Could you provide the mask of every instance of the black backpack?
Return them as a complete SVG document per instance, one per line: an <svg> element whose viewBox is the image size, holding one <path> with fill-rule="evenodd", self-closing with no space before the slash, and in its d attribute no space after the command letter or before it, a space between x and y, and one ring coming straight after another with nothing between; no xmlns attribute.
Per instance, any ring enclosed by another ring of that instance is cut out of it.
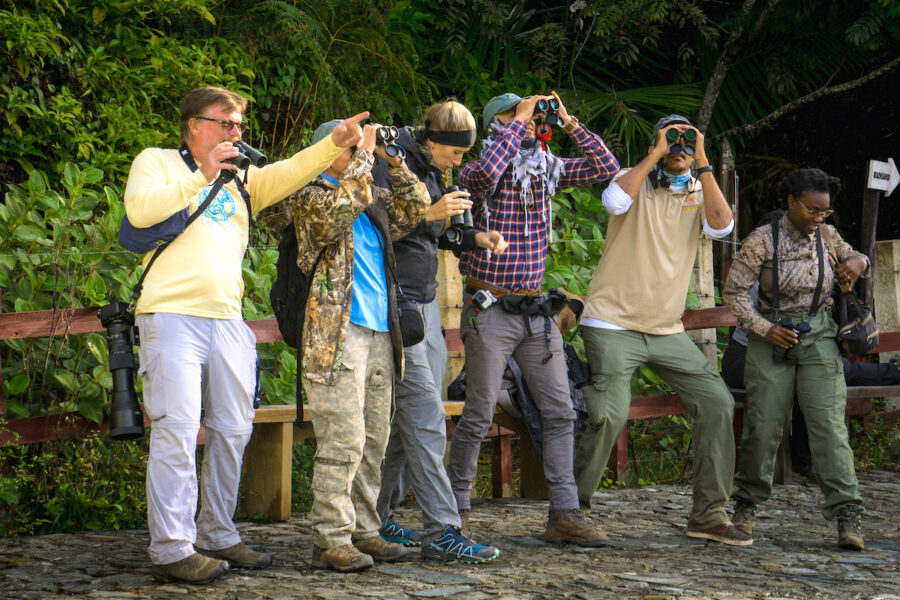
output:
<svg viewBox="0 0 900 600"><path fill-rule="evenodd" d="M318 255L309 275L304 274L297 265L298 245L293 222L289 222L282 230L278 248L279 254L276 265L276 277L270 289L270 302L282 337L288 345L297 349L297 363L298 373L296 390L297 414L296 423L303 423L302 402L302 387L300 373L302 366L302 333L305 316L305 308L309 295L313 278L324 249Z"/></svg>

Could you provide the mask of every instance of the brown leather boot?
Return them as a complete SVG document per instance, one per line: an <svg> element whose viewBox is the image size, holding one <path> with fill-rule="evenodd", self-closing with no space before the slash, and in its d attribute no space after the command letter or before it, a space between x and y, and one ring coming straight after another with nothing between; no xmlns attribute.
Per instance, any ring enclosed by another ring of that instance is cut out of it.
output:
<svg viewBox="0 0 900 600"><path fill-rule="evenodd" d="M407 549L401 544L397 543L388 542L379 535L355 541L353 545L361 552L370 556L376 561L381 562L392 562L400 560L406 557L408 553Z"/></svg>
<svg viewBox="0 0 900 600"><path fill-rule="evenodd" d="M262 553L251 549L244 542L241 542L231 547L219 550L212 550L195 547L198 552L208 557L223 560L227 560L232 568L255 569L265 568L271 565L272 561L272 555L267 553Z"/></svg>
<svg viewBox="0 0 900 600"><path fill-rule="evenodd" d="M372 567L374 564L372 557L367 554L362 553L350 543L345 545L333 548L324 549L318 546L314 546L311 563L314 568L330 568L340 572L348 572L361 571Z"/></svg>
<svg viewBox="0 0 900 600"><path fill-rule="evenodd" d="M230 564L226 561L210 558L196 552L186 558L173 563L153 565L151 571L153 578L160 582L184 582L194 584L204 584L212 581L227 573Z"/></svg>
<svg viewBox="0 0 900 600"><path fill-rule="evenodd" d="M558 510L550 509L545 534L545 541L557 543L567 542L586 547L592 547L603 546L608 538L606 534L599 530L595 530L583 516L579 509Z"/></svg>

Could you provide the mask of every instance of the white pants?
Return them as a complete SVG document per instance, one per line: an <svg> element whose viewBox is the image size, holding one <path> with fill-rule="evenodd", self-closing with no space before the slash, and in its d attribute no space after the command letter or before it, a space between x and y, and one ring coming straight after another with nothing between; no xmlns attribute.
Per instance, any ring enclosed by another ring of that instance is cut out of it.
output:
<svg viewBox="0 0 900 600"><path fill-rule="evenodd" d="M242 320L213 319L166 313L137 315L141 341L139 351L144 407L152 422L146 486L150 540L149 553L153 564L168 564L184 559L194 552L193 544L206 549L223 549L239 543L240 537L232 520L236 504L243 451L250 437L254 412L252 404L256 372L256 337ZM194 523L197 508L196 441L202 416L206 426L206 444L202 472L201 510Z"/></svg>

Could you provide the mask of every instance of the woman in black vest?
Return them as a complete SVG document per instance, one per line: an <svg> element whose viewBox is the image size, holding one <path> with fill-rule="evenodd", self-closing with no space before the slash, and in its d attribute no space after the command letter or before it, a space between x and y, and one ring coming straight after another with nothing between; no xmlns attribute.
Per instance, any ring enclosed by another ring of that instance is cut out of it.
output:
<svg viewBox="0 0 900 600"><path fill-rule="evenodd" d="M502 252L507 244L498 232L480 232L450 223L464 216L472 204L465 190L451 190L453 167L459 166L465 152L471 148L476 138L475 117L461 104L451 100L433 105L427 112L423 127L401 127L398 142L405 153L406 164L426 187L432 203L424 221L408 235L394 243L401 308L401 326L404 330L405 378L396 384L396 407L383 469L378 511L382 519L382 538L412 546L421 544L423 557L485 563L500 554L496 548L478 544L465 535L443 462L446 443L445 415L442 403L442 392L447 353L436 295L439 248L455 250L483 248L487 251ZM411 486L423 513L424 532L420 533L399 525L391 519L393 509L404 497ZM378 185L389 186L383 170L377 164L373 174Z"/></svg>

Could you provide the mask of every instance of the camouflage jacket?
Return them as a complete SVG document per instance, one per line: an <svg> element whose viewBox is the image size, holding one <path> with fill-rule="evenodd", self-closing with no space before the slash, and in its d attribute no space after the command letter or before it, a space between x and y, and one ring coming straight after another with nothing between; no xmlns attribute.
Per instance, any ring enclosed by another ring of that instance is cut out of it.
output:
<svg viewBox="0 0 900 600"><path fill-rule="evenodd" d="M328 385L332 385L342 364L342 350L351 311L354 253L352 229L355 220L364 210L370 217L374 226L393 241L407 234L423 219L430 203L425 187L404 165L390 170L394 192L374 186L371 171L375 155L359 149L354 155L340 178L339 189L321 177L290 196L289 203L298 243L298 267L308 275L315 264L315 272L307 304L301 345L302 359L300 374L308 380ZM391 273L394 267L391 243L385 243L389 299L389 314L396 372L403 377L402 347L397 319L395 288ZM321 252L322 256L316 266L316 260Z"/></svg>

